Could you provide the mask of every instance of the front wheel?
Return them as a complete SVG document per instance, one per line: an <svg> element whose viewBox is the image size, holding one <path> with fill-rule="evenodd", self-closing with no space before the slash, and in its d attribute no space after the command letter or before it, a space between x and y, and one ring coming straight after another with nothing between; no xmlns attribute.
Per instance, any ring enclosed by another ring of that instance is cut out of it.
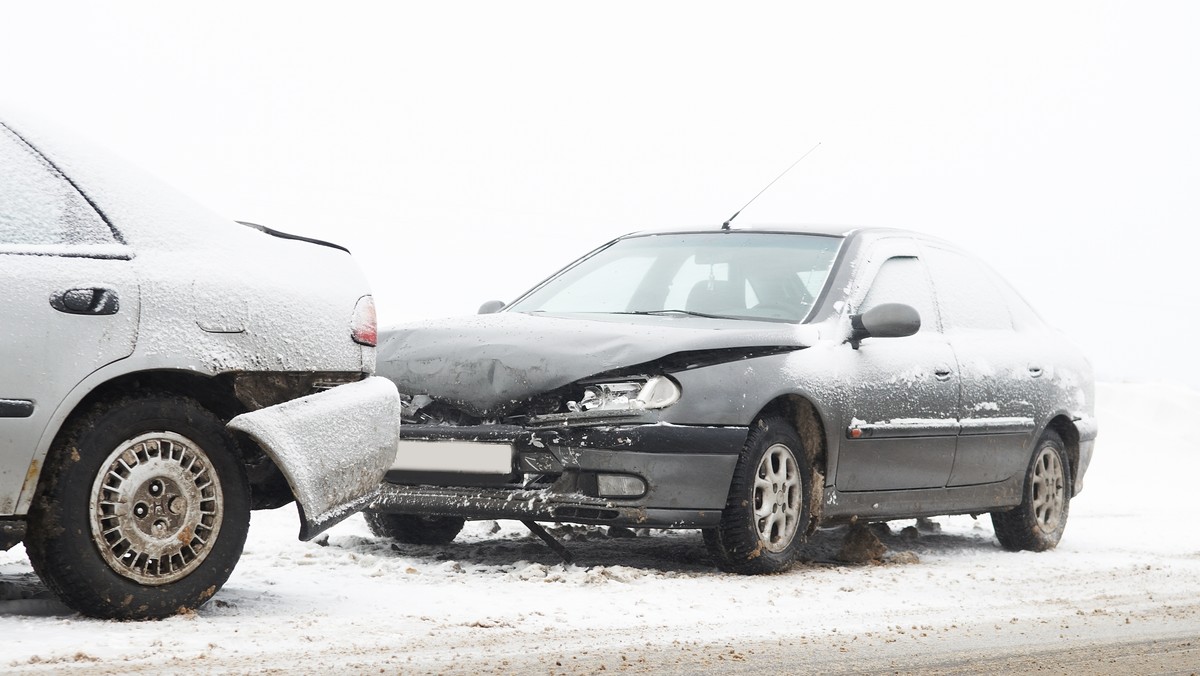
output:
<svg viewBox="0 0 1200 676"><path fill-rule="evenodd" d="M752 427L736 467L727 502L718 527L704 530L704 540L719 567L726 571L745 574L775 573L784 570L796 560L805 537L810 516L811 469L800 438L790 424L781 417L773 416L758 420Z"/></svg>
<svg viewBox="0 0 1200 676"><path fill-rule="evenodd" d="M1025 478L1022 504L1008 511L991 513L994 530L1001 546L1010 551L1045 551L1054 548L1060 540L1066 525L1071 494L1070 468L1061 438L1053 430L1047 430L1038 441Z"/></svg>
<svg viewBox="0 0 1200 676"><path fill-rule="evenodd" d="M32 565L44 582L70 607L88 616L123 619L156 619L201 606L226 582L241 554L248 528L250 492L245 470L232 439L221 420L192 399L164 394L125 398L96 405L65 428L49 452L31 512L26 547Z"/></svg>
<svg viewBox="0 0 1200 676"><path fill-rule="evenodd" d="M378 537L388 537L405 544L432 545L447 544L453 541L465 525L465 520L457 517L443 516L429 516L406 514L400 514L366 511L364 516L371 532Z"/></svg>

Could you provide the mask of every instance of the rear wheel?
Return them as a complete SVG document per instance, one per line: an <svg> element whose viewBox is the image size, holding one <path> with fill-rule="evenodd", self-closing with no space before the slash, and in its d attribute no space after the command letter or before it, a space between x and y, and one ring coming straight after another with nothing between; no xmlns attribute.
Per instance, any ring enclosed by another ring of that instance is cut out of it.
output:
<svg viewBox="0 0 1200 676"><path fill-rule="evenodd" d="M753 425L735 470L729 496L718 527L704 530L704 540L719 567L726 571L746 574L773 573L786 569L795 561L805 537L810 516L811 470L801 442L794 429L781 417L773 416L760 419Z"/></svg>
<svg viewBox="0 0 1200 676"><path fill-rule="evenodd" d="M465 525L464 518L441 516L427 516L366 511L364 515L368 526L372 533L379 537L387 537L402 543L426 545L447 544L453 541Z"/></svg>
<svg viewBox="0 0 1200 676"><path fill-rule="evenodd" d="M1038 441L1026 476L1022 504L1010 510L991 514L994 529L1001 546L1011 551L1043 551L1052 549L1058 544L1064 531L1069 511L1070 491L1070 467L1061 438L1053 430L1047 430Z"/></svg>
<svg viewBox="0 0 1200 676"><path fill-rule="evenodd" d="M67 605L84 614L101 618L154 619L196 608L208 600L228 578L241 554L249 523L249 485L236 446L220 419L191 399L168 395L150 395L99 403L64 429L50 450L29 517L28 556L39 576Z"/></svg>

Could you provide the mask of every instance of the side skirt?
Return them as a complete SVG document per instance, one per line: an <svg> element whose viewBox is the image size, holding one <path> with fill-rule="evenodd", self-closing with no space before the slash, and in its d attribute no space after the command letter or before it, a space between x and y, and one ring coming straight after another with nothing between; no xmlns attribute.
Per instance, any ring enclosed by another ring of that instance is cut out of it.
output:
<svg viewBox="0 0 1200 676"><path fill-rule="evenodd" d="M834 525L854 520L873 521L957 514L978 514L1014 507L1022 502L1024 474L1018 474L1004 481L979 485L908 490L840 492L828 485L824 490L821 525Z"/></svg>

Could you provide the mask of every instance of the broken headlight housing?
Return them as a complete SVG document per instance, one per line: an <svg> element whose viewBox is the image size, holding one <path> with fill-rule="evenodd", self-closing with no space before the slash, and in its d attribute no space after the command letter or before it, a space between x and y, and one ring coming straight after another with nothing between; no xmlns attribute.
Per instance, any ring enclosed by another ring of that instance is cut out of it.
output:
<svg viewBox="0 0 1200 676"><path fill-rule="evenodd" d="M567 407L570 412L575 413L594 411L631 411L659 409L672 405L680 398L681 391L677 383L667 376L656 376L645 379L637 379L585 384L584 390L578 401L567 401Z"/></svg>

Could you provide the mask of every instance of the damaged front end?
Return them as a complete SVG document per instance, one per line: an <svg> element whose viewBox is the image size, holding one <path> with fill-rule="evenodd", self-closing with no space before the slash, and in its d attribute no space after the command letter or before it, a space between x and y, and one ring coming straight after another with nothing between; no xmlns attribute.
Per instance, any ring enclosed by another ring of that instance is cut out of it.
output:
<svg viewBox="0 0 1200 676"><path fill-rule="evenodd" d="M668 527L708 527L717 523L728 492L728 480L746 435L746 428L674 425L662 423L657 412L675 402L682 392L670 376L659 374L588 379L532 398L501 419L480 419L426 395L402 396L403 423L395 458L381 492L368 509L394 513Z"/></svg>
<svg viewBox="0 0 1200 676"><path fill-rule="evenodd" d="M793 351L812 344L813 334L803 327L746 329L743 322L615 316L560 316L506 313L418 324L385 333L380 345L379 374L394 381L401 394L403 423L396 455L379 496L367 509L381 513L703 529L717 524L727 499L731 477L749 429L743 425L712 425L671 415L686 396L679 381L682 373L715 365Z"/></svg>

